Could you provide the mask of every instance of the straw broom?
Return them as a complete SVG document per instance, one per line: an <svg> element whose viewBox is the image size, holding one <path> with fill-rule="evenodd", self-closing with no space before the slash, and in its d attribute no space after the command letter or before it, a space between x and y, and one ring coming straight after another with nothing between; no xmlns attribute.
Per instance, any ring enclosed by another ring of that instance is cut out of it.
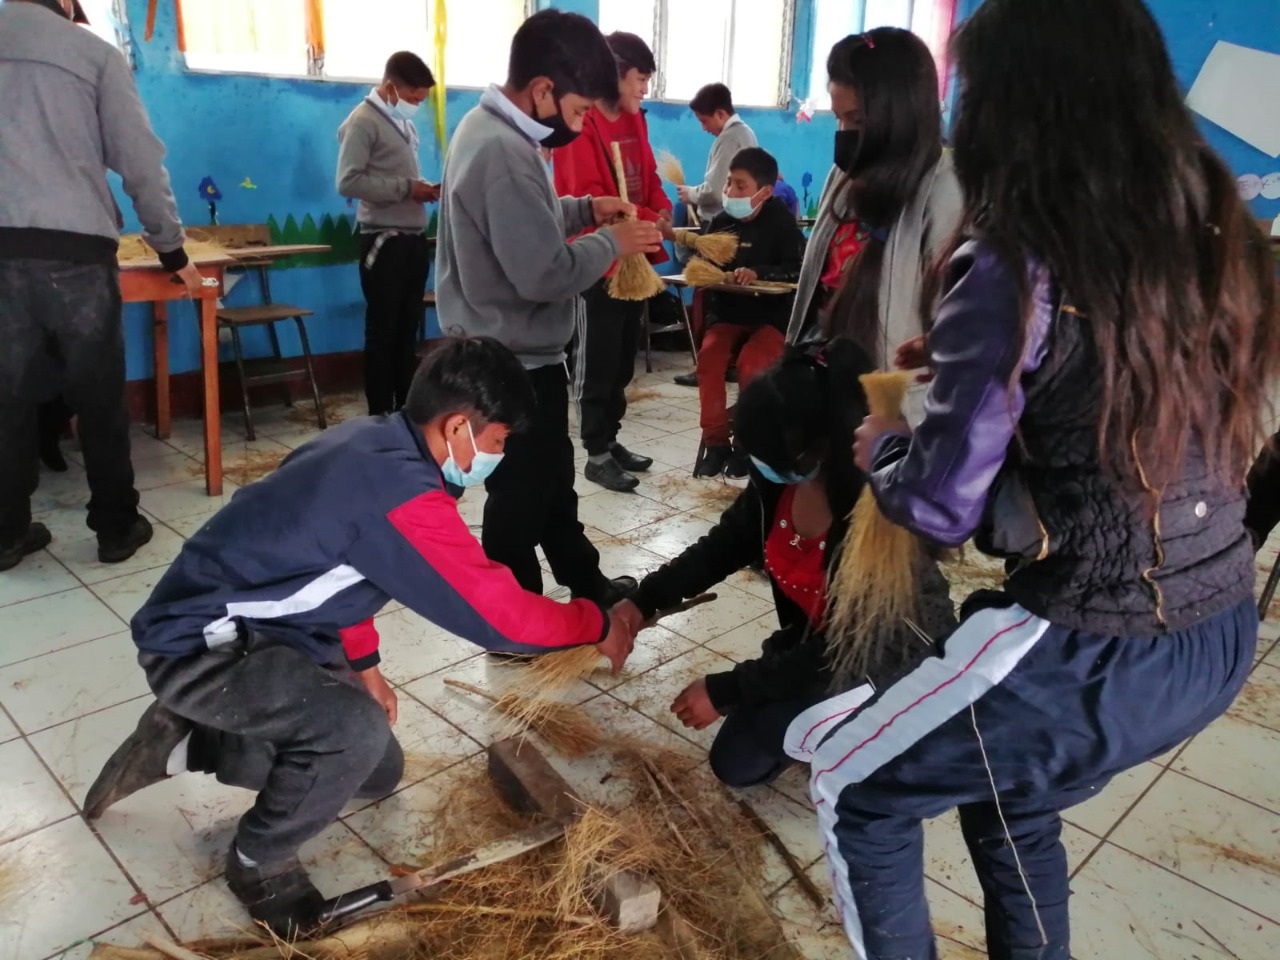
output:
<svg viewBox="0 0 1280 960"><path fill-rule="evenodd" d="M737 254L739 247L739 239L734 233L726 232L702 234L695 230L677 228L674 232L677 243L693 249L698 255L719 266L729 263Z"/></svg>
<svg viewBox="0 0 1280 960"><path fill-rule="evenodd" d="M687 182L681 162L668 150L662 150L657 157L657 168L661 178L677 186L686 186ZM699 225L700 220L693 204L686 204L686 209L688 213L688 222L695 227Z"/></svg>
<svg viewBox="0 0 1280 960"><path fill-rule="evenodd" d="M664 283L643 254L632 254L621 259L614 274L609 281L607 289L609 295L616 299L627 301L645 301L665 291ZM624 202L629 202L620 144L613 141L612 150L616 178L620 197Z"/></svg>
<svg viewBox="0 0 1280 960"><path fill-rule="evenodd" d="M691 287L706 287L734 283L734 274L720 269L704 260L695 258L686 265L684 277ZM795 290L795 284L781 282L755 281L749 284L738 284L742 286L761 288Z"/></svg>
<svg viewBox="0 0 1280 960"><path fill-rule="evenodd" d="M830 581L832 603L827 631L827 654L833 670L835 685L842 690L864 676L879 654L878 645L898 634L901 625L918 617L914 574L922 547L913 533L890 522L880 511L868 483L855 506L839 564ZM898 418L910 379L909 373L871 373L860 377L872 415Z"/></svg>

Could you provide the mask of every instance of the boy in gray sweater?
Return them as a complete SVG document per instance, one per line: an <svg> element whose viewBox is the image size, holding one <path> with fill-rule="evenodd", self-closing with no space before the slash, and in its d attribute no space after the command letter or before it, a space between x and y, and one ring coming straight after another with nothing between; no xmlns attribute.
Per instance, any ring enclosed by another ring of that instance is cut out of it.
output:
<svg viewBox="0 0 1280 960"><path fill-rule="evenodd" d="M77 415L89 488L88 526L97 533L99 561L121 563L152 538L152 527L137 509L125 397L125 357L117 253L121 217L106 178L108 168L120 174L144 230L144 238L193 295L200 290L201 278L183 250L184 235L163 161L164 147L152 131L128 66L118 50L71 21L80 13L74 0L13 0L0 5L0 103L4 103L0 134L0 447L7 461L0 471L0 570L7 570L52 541L47 527L31 520L30 497L38 476L37 404L49 396L48 370L59 367L69 411Z"/></svg>
<svg viewBox="0 0 1280 960"><path fill-rule="evenodd" d="M418 55L403 50L388 58L383 80L347 118L338 130L340 148L335 186L342 196L359 200L356 219L360 236L360 282L367 303L365 329L365 389L369 415L386 415L403 407L417 364L416 349L425 309L423 300L429 269L426 210L422 204L438 200L439 188L421 179L418 151L419 139L413 118L435 84L434 75Z"/></svg>
<svg viewBox="0 0 1280 960"><path fill-rule="evenodd" d="M505 459L489 480L482 541L489 559L509 567L525 590L542 593L543 579L535 548L541 545L556 581L579 597L610 605L636 584L630 577L610 582L599 570L599 557L577 517L573 444L569 436L566 348L575 328L575 301L618 257L659 250L662 236L651 222L620 220L635 210L617 198L557 198L541 148L564 146L577 136L593 99L617 94L616 65L602 34L588 18L551 9L528 18L513 38L506 85L492 85L455 131L445 166L437 259L437 299L442 329L498 339L518 355L534 383L537 401L531 430L508 441ZM571 243L568 239L590 225L602 228Z"/></svg>

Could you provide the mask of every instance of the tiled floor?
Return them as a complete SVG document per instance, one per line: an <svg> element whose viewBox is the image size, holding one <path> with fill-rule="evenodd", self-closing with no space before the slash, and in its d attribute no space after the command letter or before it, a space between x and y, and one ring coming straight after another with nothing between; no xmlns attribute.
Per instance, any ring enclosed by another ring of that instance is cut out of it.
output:
<svg viewBox="0 0 1280 960"><path fill-rule="evenodd" d="M94 939L132 946L145 929L183 938L218 935L244 920L219 879L227 840L251 795L191 774L131 797L90 828L79 814L84 791L111 749L127 734L148 701L126 626L179 547L220 504L202 492L199 423L183 421L167 444L136 431L134 453L144 509L157 524L157 539L124 566L100 566L83 523L84 475L78 463L66 475L43 474L34 507L57 537L51 548L0 577L0 960L84 959ZM1266 624L1254 676L1229 714L1181 749L1119 777L1101 796L1068 814L1064 839L1072 868L1074 953L1078 960L1125 958L1275 960L1280 946L1280 625ZM320 886L331 893L380 878L388 861L410 860L420 850L434 796L503 727L472 697L442 685L446 676L487 684L494 668L473 649L403 609L391 606L380 617L388 677L400 688L399 734L411 759L405 790L375 807L356 807L303 850ZM581 512L611 574L643 574L705 532L733 491L687 478L699 438L696 393L672 384L668 370L639 378L622 440L659 461L636 496L612 495L580 480ZM583 686L577 699L603 724L668 743L682 736L666 707L690 677L752 655L769 631L771 608L766 584L741 574L719 589L719 601L670 620L645 636L623 677ZM953 817L927 825L929 893L944 958L984 956L979 890ZM803 777L795 770L773 787L754 792L753 802L822 885L826 883ZM300 411L261 410L258 443L228 443L230 474L245 482L314 434ZM769 892L792 934L811 957L847 957L850 950L829 916L818 916L775 862ZM987 574L972 554L952 570L966 584ZM461 510L473 526L480 522L483 493L467 495ZM227 436L242 436L239 418L227 416ZM688 736L698 746L710 742L706 733ZM342 408L356 416L359 405L353 397Z"/></svg>

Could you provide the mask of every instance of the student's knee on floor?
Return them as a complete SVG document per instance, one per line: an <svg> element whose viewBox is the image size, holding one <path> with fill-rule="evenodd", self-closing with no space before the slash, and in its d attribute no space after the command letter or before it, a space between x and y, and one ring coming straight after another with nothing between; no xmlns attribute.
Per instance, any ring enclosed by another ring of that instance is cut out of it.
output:
<svg viewBox="0 0 1280 960"><path fill-rule="evenodd" d="M712 745L709 755L709 764L714 775L728 787L739 789L770 783L783 773L789 765L788 761L769 756L753 748L752 744L739 737L718 735Z"/></svg>

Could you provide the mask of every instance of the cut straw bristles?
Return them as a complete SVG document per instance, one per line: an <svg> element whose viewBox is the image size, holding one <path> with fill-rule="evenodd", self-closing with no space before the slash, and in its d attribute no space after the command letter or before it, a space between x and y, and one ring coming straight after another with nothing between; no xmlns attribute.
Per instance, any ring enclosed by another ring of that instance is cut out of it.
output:
<svg viewBox="0 0 1280 960"><path fill-rule="evenodd" d="M903 623L918 618L915 583L917 567L922 548L916 535L886 519L877 506L872 488L867 484L855 506L841 558L830 585L832 600L828 629L828 655L833 671L833 685L842 690L861 679L882 651L881 645L900 635ZM905 373L874 373L860 377L872 415L898 417L912 375Z"/></svg>
<svg viewBox="0 0 1280 960"><path fill-rule="evenodd" d="M645 301L665 291L665 284L643 254L634 254L621 259L613 276L609 279L607 291L612 298L625 301Z"/></svg>
<svg viewBox="0 0 1280 960"><path fill-rule="evenodd" d="M739 250L739 239L734 233L726 232L702 234L694 230L680 229L674 231L677 242L696 251L698 255L717 265L722 266L733 260Z"/></svg>
<svg viewBox="0 0 1280 960"><path fill-rule="evenodd" d="M502 685L505 691L528 696L555 696L571 689L574 685L607 666L607 662L596 645L583 645L556 652L540 655L505 672Z"/></svg>
<svg viewBox="0 0 1280 960"><path fill-rule="evenodd" d="M656 158L657 170L661 178L677 186L687 185L684 170L679 160L669 150L661 150Z"/></svg>
<svg viewBox="0 0 1280 960"><path fill-rule="evenodd" d="M469 692L490 701L496 710L512 720L512 728L504 733L506 737L530 729L537 732L557 751L567 756L580 756L598 749L602 742L602 737L596 724L592 723L578 707L548 698L527 696L516 693L506 693L498 697L483 689L461 681L444 679L446 685Z"/></svg>
<svg viewBox="0 0 1280 960"><path fill-rule="evenodd" d="M703 259L694 258L685 266L685 278L689 285L695 287L713 286L730 282L733 275L722 270Z"/></svg>

